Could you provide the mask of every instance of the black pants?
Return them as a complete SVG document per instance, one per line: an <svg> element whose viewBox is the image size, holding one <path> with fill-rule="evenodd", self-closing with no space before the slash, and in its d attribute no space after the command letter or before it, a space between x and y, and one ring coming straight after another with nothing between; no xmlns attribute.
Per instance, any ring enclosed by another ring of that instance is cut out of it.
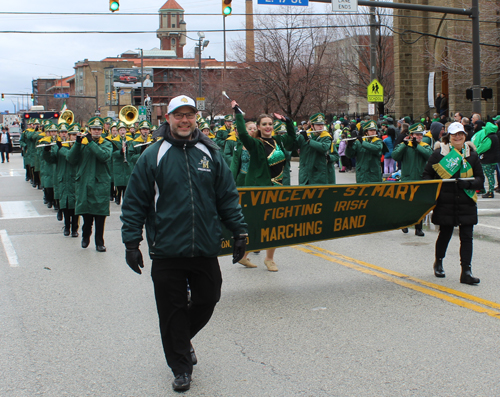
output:
<svg viewBox="0 0 500 397"><path fill-rule="evenodd" d="M70 230L71 230L71 233L77 232L79 227L79 216L75 214L75 210L66 208L62 210L64 215L64 219L65 229Z"/></svg>
<svg viewBox="0 0 500 397"><path fill-rule="evenodd" d="M126 186L116 186L116 198L122 200L124 196L126 188Z"/></svg>
<svg viewBox="0 0 500 397"><path fill-rule="evenodd" d="M473 225L459 225L460 249L460 258L462 267L471 265L473 249ZM446 253L449 242L453 234L454 226L445 226L441 225L435 248L435 254L436 258L445 258Z"/></svg>
<svg viewBox="0 0 500 397"><path fill-rule="evenodd" d="M53 203L54 199L54 192L53 188L44 188L45 196L46 201L51 204Z"/></svg>
<svg viewBox="0 0 500 397"><path fill-rule="evenodd" d="M190 340L207 324L220 297L221 293L222 278L217 258L196 257L192 258L177 258L153 259L151 273L153 281L163 347L167 363L175 375L183 373L192 373L192 364L190 354ZM188 307L187 292L187 285L188 281L191 291L191 303Z"/></svg>
<svg viewBox="0 0 500 397"><path fill-rule="evenodd" d="M9 160L9 145L7 144L0 144L0 149L2 162L5 162L5 155L8 162Z"/></svg>
<svg viewBox="0 0 500 397"><path fill-rule="evenodd" d="M104 233L104 229L106 216L98 215L86 214L82 215L84 222L82 228L82 238L90 238L92 231L92 226L95 218L95 246L104 246L104 239L103 237Z"/></svg>

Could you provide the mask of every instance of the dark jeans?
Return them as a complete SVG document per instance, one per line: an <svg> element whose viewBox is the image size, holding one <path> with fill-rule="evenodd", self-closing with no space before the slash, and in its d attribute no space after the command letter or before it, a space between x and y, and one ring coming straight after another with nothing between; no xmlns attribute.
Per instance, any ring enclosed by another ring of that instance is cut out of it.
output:
<svg viewBox="0 0 500 397"><path fill-rule="evenodd" d="M151 273L153 281L161 335L163 347L167 363L175 375L185 373L192 374L192 365L190 353L190 340L207 324L220 297L221 293L222 278L217 258L195 257L193 258L175 258L153 259ZM191 303L188 307L187 292L187 285L188 281L191 291Z"/></svg>
<svg viewBox="0 0 500 397"><path fill-rule="evenodd" d="M82 228L82 238L89 238L92 233L92 226L95 219L95 246L104 246L104 240L103 236L104 232L104 228L106 216L87 214L82 215L84 222Z"/></svg>
<svg viewBox="0 0 500 397"><path fill-rule="evenodd" d="M9 160L9 145L7 144L0 144L0 149L2 162L6 161L5 160L5 155L8 162Z"/></svg>
<svg viewBox="0 0 500 397"><path fill-rule="evenodd" d="M473 225L459 225L460 249L460 258L462 267L471 265L473 249ZM440 226L440 229L438 237L436 241L435 250L435 258L445 258L446 253L449 242L453 234L454 226Z"/></svg>
<svg viewBox="0 0 500 397"><path fill-rule="evenodd" d="M79 227L79 216L75 214L75 210L66 208L62 209L64 216L65 229L70 230L70 228L72 233L77 232Z"/></svg>

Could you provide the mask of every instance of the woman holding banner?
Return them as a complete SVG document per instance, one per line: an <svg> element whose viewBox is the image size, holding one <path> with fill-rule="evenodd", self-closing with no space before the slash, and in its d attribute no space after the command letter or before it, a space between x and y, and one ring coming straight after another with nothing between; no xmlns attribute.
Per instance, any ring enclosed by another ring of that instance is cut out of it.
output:
<svg viewBox="0 0 500 397"><path fill-rule="evenodd" d="M460 282L466 284L478 284L480 279L472 276L471 267L473 240L473 225L478 223L477 210L477 197L476 190L482 190L484 183L484 176L480 161L474 146L469 142L465 142L466 136L463 125L455 121L449 126L447 135L442 137L442 142L437 142L435 150L426 165L423 175L423 179L455 179L455 181L443 183L432 216L432 222L440 227L439 233L435 247L434 275L442 279L445 275L442 263L444 257L455 226L459 226L461 271Z"/></svg>
<svg viewBox="0 0 500 397"><path fill-rule="evenodd" d="M273 116L265 114L260 115L256 122L257 130L254 137L250 136L247 131L242 113L236 101L232 101L232 106L236 116L236 124L239 138L244 146L248 151L250 155L250 160L247 174L245 178L245 186L282 186L284 173L285 161L286 160L284 150L291 150L296 140L296 136L294 126L292 121L279 114L274 114L275 118L286 122L287 130L287 135L273 135ZM279 271L274 261L274 255L275 249L267 249L264 262L268 270L274 272Z"/></svg>

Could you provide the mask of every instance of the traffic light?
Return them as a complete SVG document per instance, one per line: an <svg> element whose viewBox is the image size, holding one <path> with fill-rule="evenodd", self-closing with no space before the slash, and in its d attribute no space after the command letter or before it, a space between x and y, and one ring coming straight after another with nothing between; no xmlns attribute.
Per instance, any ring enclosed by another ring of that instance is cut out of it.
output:
<svg viewBox="0 0 500 397"><path fill-rule="evenodd" d="M222 14L223 16L227 16L231 15L232 11L232 5L231 7L232 0L222 0Z"/></svg>
<svg viewBox="0 0 500 397"><path fill-rule="evenodd" d="M111 92L108 92L108 102L112 101L111 100Z"/></svg>
<svg viewBox="0 0 500 397"><path fill-rule="evenodd" d="M472 101L473 99L473 90L469 88L470 89L466 89L466 99Z"/></svg>
<svg viewBox="0 0 500 397"><path fill-rule="evenodd" d="M32 92L31 97L31 101L34 101L34 95Z"/></svg>
<svg viewBox="0 0 500 397"><path fill-rule="evenodd" d="M5 98L5 94L2 93L1 96L1 97L2 102Z"/></svg>
<svg viewBox="0 0 500 397"><path fill-rule="evenodd" d="M115 102L117 98L116 94L116 91L113 91L113 99Z"/></svg>
<svg viewBox="0 0 500 397"><path fill-rule="evenodd" d="M119 11L119 1L117 0L110 0L109 3L109 8L111 12Z"/></svg>
<svg viewBox="0 0 500 397"><path fill-rule="evenodd" d="M481 97L486 100L494 98L493 97L493 92L492 88L483 87L481 91Z"/></svg>

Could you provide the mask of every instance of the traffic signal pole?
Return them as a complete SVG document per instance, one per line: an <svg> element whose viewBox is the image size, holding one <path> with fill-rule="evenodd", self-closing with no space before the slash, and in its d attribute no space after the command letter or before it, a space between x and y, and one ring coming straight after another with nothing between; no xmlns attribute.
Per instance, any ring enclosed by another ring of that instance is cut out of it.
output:
<svg viewBox="0 0 500 397"><path fill-rule="evenodd" d="M459 15L466 15L470 17L472 22L472 67L473 71L472 75L473 103L473 113L481 113L481 78L480 55L479 17L479 0L472 0L471 9L447 7L412 4L396 3L367 0L358 0L358 6L376 7L422 11ZM331 3L331 0L309 0L312 2Z"/></svg>

